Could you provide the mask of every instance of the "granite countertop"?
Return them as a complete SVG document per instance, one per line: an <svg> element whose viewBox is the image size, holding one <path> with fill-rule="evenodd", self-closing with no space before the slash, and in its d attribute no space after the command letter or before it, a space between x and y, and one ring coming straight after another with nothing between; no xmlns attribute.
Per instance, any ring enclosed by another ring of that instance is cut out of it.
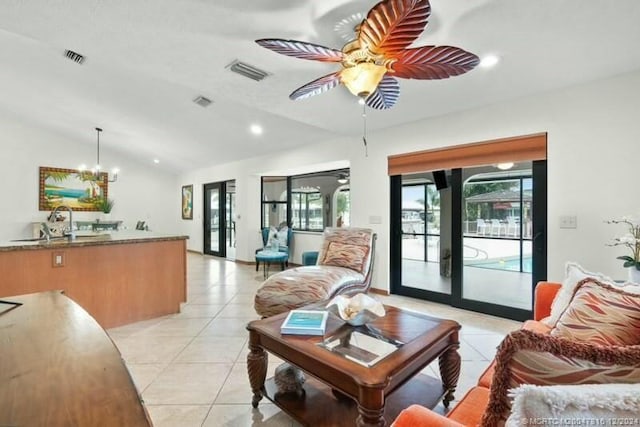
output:
<svg viewBox="0 0 640 427"><path fill-rule="evenodd" d="M176 235L134 230L108 231L102 231L94 232L81 230L76 232L76 240L70 241L66 238L52 238L48 243L44 240L39 240L35 241L27 239L23 241L0 241L0 252L6 251L23 250L33 250L72 247L134 243L158 241L183 240L189 237L185 235Z"/></svg>

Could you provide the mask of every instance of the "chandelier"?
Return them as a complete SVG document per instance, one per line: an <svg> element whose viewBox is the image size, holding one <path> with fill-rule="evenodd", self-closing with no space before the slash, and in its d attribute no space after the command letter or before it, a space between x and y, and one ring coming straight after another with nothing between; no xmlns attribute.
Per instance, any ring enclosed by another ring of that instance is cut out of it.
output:
<svg viewBox="0 0 640 427"><path fill-rule="evenodd" d="M93 176L95 180L99 180L102 173L105 173L107 176L108 182L115 182L118 177L119 169L116 167L111 170L111 177L109 177L109 172L102 172L102 168L100 162L100 134L102 131L102 129L97 127L95 129L97 132L97 157L96 164L89 170ZM87 171L87 167L84 163L78 167L79 172L83 172Z"/></svg>

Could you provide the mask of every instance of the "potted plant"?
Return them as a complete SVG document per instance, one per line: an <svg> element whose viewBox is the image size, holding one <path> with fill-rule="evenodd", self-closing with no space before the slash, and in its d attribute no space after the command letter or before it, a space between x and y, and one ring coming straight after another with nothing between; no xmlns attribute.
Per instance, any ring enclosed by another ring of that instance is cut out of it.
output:
<svg viewBox="0 0 640 427"><path fill-rule="evenodd" d="M640 222L630 217L624 217L620 220L615 220L607 221L607 223L614 224L625 224L628 230L628 233L620 237L615 238L609 246L626 246L632 255L627 255L620 256L616 257L624 262L623 266L629 269L629 281L636 283L640 283Z"/></svg>
<svg viewBox="0 0 640 427"><path fill-rule="evenodd" d="M103 213L102 218L107 221L110 217L111 212L115 203L115 201L106 197L102 197L97 201L96 205L99 210Z"/></svg>

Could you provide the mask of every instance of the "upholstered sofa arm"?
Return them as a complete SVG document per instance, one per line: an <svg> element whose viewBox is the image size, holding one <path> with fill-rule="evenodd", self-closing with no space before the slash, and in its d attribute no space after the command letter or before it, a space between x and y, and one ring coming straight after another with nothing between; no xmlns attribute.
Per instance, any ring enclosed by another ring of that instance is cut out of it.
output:
<svg viewBox="0 0 640 427"><path fill-rule="evenodd" d="M535 286L534 309L534 320L540 321L542 319L549 316L551 312L551 307L553 300L560 289L561 283L541 281Z"/></svg>
<svg viewBox="0 0 640 427"><path fill-rule="evenodd" d="M458 423L419 405L411 405L400 413L392 425L392 427L423 427L427 426L432 427L464 427L462 424Z"/></svg>
<svg viewBox="0 0 640 427"><path fill-rule="evenodd" d="M632 346L603 346L582 342L578 342L537 333L527 330L519 330L509 334L500 345L495 360L496 366L491 387L489 402L481 424L486 427L500 425L508 416L511 408L508 394L509 390L524 384L544 385L571 384L636 383L640 382L640 345Z"/></svg>

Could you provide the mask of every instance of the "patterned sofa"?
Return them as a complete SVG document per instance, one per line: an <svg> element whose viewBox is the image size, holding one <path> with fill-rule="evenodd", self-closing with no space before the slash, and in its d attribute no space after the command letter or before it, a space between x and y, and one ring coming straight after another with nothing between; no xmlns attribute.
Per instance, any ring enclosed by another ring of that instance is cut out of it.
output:
<svg viewBox="0 0 640 427"><path fill-rule="evenodd" d="M370 284L374 261L376 234L369 228L326 228L323 235L324 239L319 253L316 265L299 267L277 273L268 278L256 292L254 306L257 313L265 318L313 303L330 299L339 294L352 294L368 291Z"/></svg>
<svg viewBox="0 0 640 427"><path fill-rule="evenodd" d="M598 291L602 289L624 294L617 289L591 278L579 281L574 291L574 301L582 291L586 303L578 308L565 307L561 315L584 320L588 312L600 314L601 320L594 316L592 320L600 323L595 339L585 340L569 339L558 331L559 326L574 328L577 335L587 330L579 321L567 322L561 317L550 322L551 309L556 294L562 288L560 283L541 282L536 286L535 297L534 320L526 321L521 330L508 334L499 347L495 359L480 378L478 382L445 417L418 405L413 405L402 411L391 426L396 427L457 427L470 426L494 427L524 425L537 419L513 419L522 412L514 410L514 415L510 417L512 398L521 388L534 387L538 390L558 388L558 384L600 384L600 388L615 384L623 384L623 389L636 387L640 380L640 351L637 316L626 324L636 331L635 339L636 345L606 345L597 342L604 336L608 339L618 332L610 330L611 325L602 313L609 310L619 320L620 312L627 303L631 313L638 310L638 297L621 296L612 306ZM545 419L548 425L556 425L552 419ZM586 405L578 410L587 415ZM599 387L586 387L591 392ZM558 405L557 401L548 404ZM594 287L599 289L592 293Z"/></svg>

